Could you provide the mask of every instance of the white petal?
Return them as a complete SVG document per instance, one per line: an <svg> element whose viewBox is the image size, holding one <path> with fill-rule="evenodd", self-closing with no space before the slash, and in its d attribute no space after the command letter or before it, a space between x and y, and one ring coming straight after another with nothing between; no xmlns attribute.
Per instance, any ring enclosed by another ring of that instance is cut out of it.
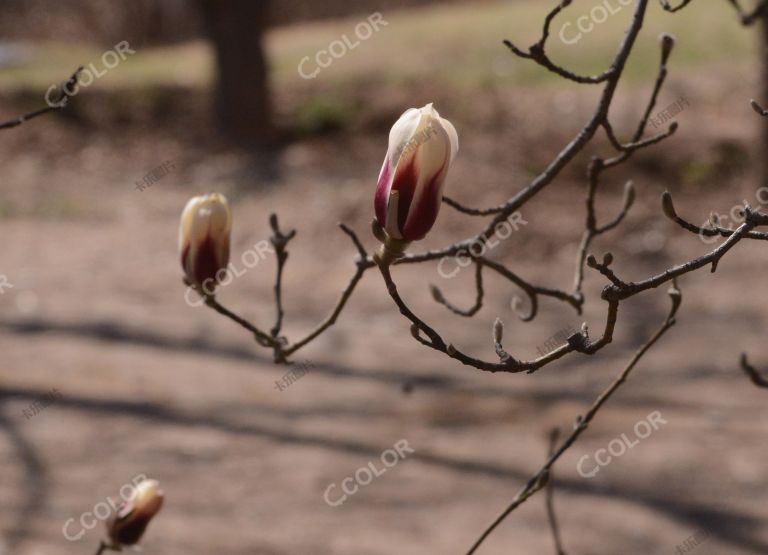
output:
<svg viewBox="0 0 768 555"><path fill-rule="evenodd" d="M404 112L390 130L388 149L388 157L390 160L393 168L397 166L401 156L414 135L421 122L422 116L420 109L412 108Z"/></svg>

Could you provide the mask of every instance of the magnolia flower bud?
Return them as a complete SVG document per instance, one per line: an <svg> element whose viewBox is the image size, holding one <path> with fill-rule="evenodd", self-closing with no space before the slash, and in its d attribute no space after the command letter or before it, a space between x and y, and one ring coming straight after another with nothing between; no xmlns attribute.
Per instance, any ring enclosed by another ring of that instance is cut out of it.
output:
<svg viewBox="0 0 768 555"><path fill-rule="evenodd" d="M229 259L231 223L231 213L226 198L218 192L191 198L182 213L179 231L179 246L182 266L188 282L209 294L213 294L216 284L216 274L227 267Z"/></svg>
<svg viewBox="0 0 768 555"><path fill-rule="evenodd" d="M442 200L443 188L449 168L458 150L458 138L455 128L448 120L442 118L429 103L424 108L407 110L392 127L389 137L389 146L379 178L375 196L375 212L378 223L383 227L390 238L402 241L412 241L424 238L436 221Z"/></svg>
<svg viewBox="0 0 768 555"><path fill-rule="evenodd" d="M139 542L149 523L161 508L164 498L163 492L159 488L159 483L154 480L144 480L137 485L133 498L120 506L116 514L111 517L106 523L109 536L114 547L129 546L134 545Z"/></svg>

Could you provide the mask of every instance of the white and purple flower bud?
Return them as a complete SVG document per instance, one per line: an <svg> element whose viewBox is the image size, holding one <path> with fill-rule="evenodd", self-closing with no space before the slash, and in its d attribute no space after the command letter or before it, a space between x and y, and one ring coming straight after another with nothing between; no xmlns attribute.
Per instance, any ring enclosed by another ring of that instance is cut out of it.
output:
<svg viewBox="0 0 768 555"><path fill-rule="evenodd" d="M108 534L112 543L112 548L119 551L122 546L132 546L138 543L143 535L149 523L161 508L164 500L164 495L156 480L144 480L137 485L134 495L130 500L120 505L116 514L112 515L106 523Z"/></svg>
<svg viewBox="0 0 768 555"><path fill-rule="evenodd" d="M454 125L442 118L430 103L419 109L413 108L408 110L399 118L390 131L388 151L379 178L374 201L376 220L390 238L398 241L407 242L423 239L433 226L439 213L445 181L450 166L458 151L458 138Z"/></svg>
<svg viewBox="0 0 768 555"><path fill-rule="evenodd" d="M232 219L227 200L223 195L215 193L190 198L182 214L179 231L179 247L182 267L190 284L211 294L215 288L217 272L226 268L229 261L230 237Z"/></svg>

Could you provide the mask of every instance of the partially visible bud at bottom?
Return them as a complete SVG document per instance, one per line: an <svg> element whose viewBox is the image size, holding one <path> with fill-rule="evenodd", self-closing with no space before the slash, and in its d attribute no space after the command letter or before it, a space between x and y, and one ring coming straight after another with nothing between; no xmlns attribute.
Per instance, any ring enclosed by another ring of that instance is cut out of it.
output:
<svg viewBox="0 0 768 555"><path fill-rule="evenodd" d="M164 495L156 480L144 480L137 485L134 497L120 506L118 512L109 519L106 523L108 534L114 549L119 549L123 546L132 546L138 543L143 535L149 523L161 508L164 500Z"/></svg>

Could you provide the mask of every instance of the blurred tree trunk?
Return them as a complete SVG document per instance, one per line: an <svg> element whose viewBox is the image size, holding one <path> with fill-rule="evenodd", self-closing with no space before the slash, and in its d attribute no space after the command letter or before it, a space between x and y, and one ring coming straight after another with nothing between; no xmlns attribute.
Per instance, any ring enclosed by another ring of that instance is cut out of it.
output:
<svg viewBox="0 0 768 555"><path fill-rule="evenodd" d="M269 22L269 0L201 0L206 27L214 45L217 67L216 111L223 131L229 139L246 146L264 146L270 143L274 135L271 117L271 100L268 76L268 67L263 45L263 38Z"/></svg>

